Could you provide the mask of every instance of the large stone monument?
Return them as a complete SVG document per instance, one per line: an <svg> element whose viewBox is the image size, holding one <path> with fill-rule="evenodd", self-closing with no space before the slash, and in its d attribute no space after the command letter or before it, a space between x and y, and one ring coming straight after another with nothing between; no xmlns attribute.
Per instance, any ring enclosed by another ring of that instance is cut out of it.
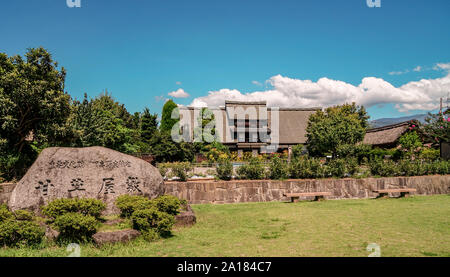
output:
<svg viewBox="0 0 450 277"><path fill-rule="evenodd" d="M116 198L122 194L142 195L152 198L162 195L164 191L162 177L156 168L144 160L109 149L101 147L75 148L66 148L56 147L45 149L13 190L9 203L11 210L26 209L36 211L43 205L54 199L63 198L94 198L103 200L107 205L106 214L112 214L118 212L114 204Z"/></svg>

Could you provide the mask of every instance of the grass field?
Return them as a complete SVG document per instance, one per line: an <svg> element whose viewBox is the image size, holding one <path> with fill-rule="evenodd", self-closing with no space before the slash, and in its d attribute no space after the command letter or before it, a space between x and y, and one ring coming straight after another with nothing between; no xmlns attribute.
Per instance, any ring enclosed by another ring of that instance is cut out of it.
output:
<svg viewBox="0 0 450 277"><path fill-rule="evenodd" d="M318 202L283 203L279 202L218 205L193 205L197 218L197 224L191 228L175 228L172 237L154 242L147 242L141 239L125 244L110 245L99 248L89 245L81 245L81 256L197 256L349 256L367 256L371 254L365 249L369 243L377 243L381 249L381 256L450 256L450 195L439 195L435 196L418 196L401 199L333 200ZM66 248L45 242L42 246L36 249L25 248L21 249L0 248L0 256L67 256Z"/></svg>

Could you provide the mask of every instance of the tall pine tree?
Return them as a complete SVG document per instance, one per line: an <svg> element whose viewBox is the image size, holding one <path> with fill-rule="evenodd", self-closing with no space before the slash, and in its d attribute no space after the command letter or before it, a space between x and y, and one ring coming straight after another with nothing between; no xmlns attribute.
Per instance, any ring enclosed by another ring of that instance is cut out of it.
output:
<svg viewBox="0 0 450 277"><path fill-rule="evenodd" d="M141 118L141 137L144 142L149 142L154 135L157 130L157 114L151 114L149 109L146 107L143 112Z"/></svg>

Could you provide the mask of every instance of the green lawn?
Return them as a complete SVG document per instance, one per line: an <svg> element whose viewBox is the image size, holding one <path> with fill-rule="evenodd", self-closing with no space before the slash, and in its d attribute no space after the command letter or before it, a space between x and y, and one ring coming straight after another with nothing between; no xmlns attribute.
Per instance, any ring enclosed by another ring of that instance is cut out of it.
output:
<svg viewBox="0 0 450 277"><path fill-rule="evenodd" d="M417 196L409 198L399 199L332 200L319 202L281 203L281 202L216 205L192 205L198 217L195 227L175 229L171 238L149 243L141 239L130 243L111 245L99 248L89 245L81 245L81 256L243 256L369 256L366 248L369 243L377 243L381 248L381 256L450 256L450 195L438 195L436 196ZM39 249L0 249L0 256L68 256L65 247L59 247L45 242Z"/></svg>

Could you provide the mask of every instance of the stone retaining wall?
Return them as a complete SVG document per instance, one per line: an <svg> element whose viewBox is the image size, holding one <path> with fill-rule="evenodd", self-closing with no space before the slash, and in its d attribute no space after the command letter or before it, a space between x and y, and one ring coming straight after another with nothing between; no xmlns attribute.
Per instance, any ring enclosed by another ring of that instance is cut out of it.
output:
<svg viewBox="0 0 450 277"><path fill-rule="evenodd" d="M450 175L433 175L431 176L401 177L350 179L302 179L278 181L272 180L243 180L227 181L164 182L165 194L170 194L189 201L190 204L211 203L221 204L226 203L255 202L280 201L285 201L290 200L282 195L287 192L303 192L326 191L332 192L332 196L326 198L331 199L358 198L371 198L377 195L371 191L376 189L405 187L412 188L417 188L417 195L422 195L445 194L450 193ZM8 184L0 184L0 203L7 203L15 184L6 183Z"/></svg>
<svg viewBox="0 0 450 277"><path fill-rule="evenodd" d="M249 180L224 181L170 182L165 182L165 193L170 194L188 200L190 204L211 203L221 204L226 203L255 202L280 201L290 200L283 196L283 193L290 192L304 192L327 191L332 192L332 196L326 198L331 199L358 198L371 198L377 196L372 191L376 189L406 187L418 189L416 194L422 195L443 194L450 193L450 175L434 175L430 176L402 177L351 179L309 179L277 181L271 180L257 180L253 181Z"/></svg>

